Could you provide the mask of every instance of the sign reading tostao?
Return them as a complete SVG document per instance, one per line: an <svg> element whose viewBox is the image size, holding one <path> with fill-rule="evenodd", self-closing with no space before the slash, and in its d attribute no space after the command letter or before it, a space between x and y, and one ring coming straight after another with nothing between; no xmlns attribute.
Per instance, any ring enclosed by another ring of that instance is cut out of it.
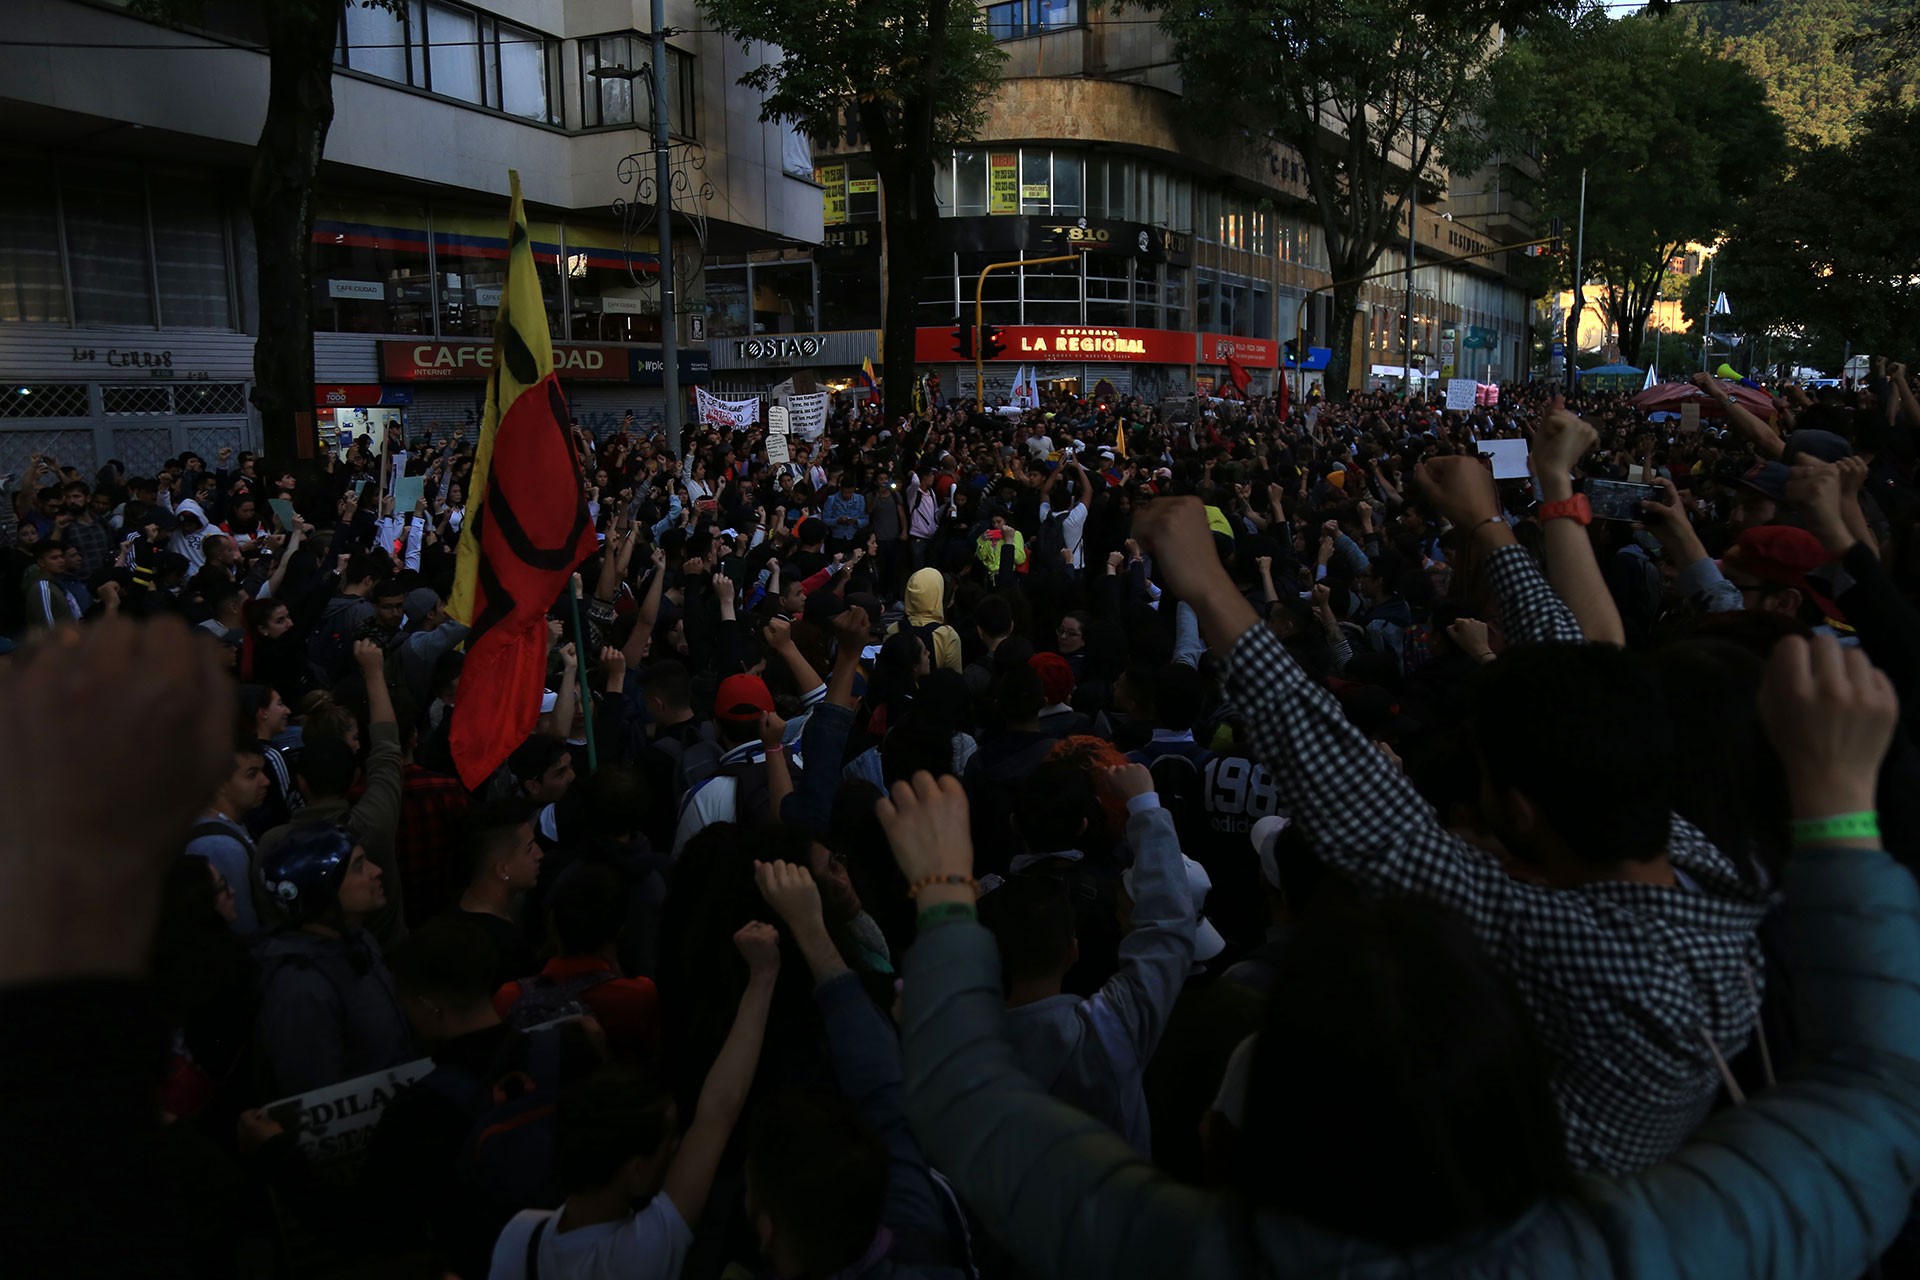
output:
<svg viewBox="0 0 1920 1280"><path fill-rule="evenodd" d="M734 345L736 359L743 361L788 361L815 358L823 348L823 341L817 334L744 339L736 341Z"/></svg>

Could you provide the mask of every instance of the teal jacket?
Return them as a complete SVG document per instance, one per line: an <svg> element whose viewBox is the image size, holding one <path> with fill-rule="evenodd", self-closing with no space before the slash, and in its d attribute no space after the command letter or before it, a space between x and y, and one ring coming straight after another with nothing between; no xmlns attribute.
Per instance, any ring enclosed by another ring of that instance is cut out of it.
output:
<svg viewBox="0 0 1920 1280"><path fill-rule="evenodd" d="M1330 1232L1286 1215L1254 1209L1236 1196L1193 1189L1163 1175L1100 1122L1052 1098L1023 1073L1008 1044L994 941L983 928L966 921L933 926L915 944L905 964L905 1047L910 1118L924 1149L994 1234L1035 1275L1109 1280L1334 1275L1362 1280L1439 1276L1518 1280L1817 1277L1847 1280L1862 1274L1900 1229L1920 1178L1920 897L1912 877L1882 852L1829 849L1797 852L1785 876L1804 1057L1777 1088L1709 1119L1671 1159L1627 1178L1584 1178L1573 1195L1541 1202L1504 1227L1413 1254Z"/></svg>

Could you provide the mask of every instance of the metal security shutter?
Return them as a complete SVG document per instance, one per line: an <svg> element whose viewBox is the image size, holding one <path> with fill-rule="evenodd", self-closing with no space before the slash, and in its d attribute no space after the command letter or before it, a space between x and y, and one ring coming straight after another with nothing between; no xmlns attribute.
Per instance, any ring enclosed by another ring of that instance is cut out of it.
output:
<svg viewBox="0 0 1920 1280"><path fill-rule="evenodd" d="M643 432L661 428L665 419L665 401L663 388L622 385L605 385L577 382L564 387L572 416L598 440L617 432L627 410L635 414L636 426Z"/></svg>
<svg viewBox="0 0 1920 1280"><path fill-rule="evenodd" d="M403 412L409 438L429 433L438 439L455 430L469 440L477 440L481 415L484 409L485 383L462 383L438 385L411 384L412 404Z"/></svg>
<svg viewBox="0 0 1920 1280"><path fill-rule="evenodd" d="M1085 366L1083 377L1083 394L1089 394L1102 378L1111 383L1117 395L1124 396L1131 394L1134 383L1134 366L1130 364L1093 364Z"/></svg>

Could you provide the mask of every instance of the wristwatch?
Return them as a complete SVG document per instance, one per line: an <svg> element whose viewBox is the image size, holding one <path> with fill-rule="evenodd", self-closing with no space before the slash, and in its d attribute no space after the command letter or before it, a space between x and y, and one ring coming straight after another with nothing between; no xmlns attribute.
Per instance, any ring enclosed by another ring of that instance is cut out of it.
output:
<svg viewBox="0 0 1920 1280"><path fill-rule="evenodd" d="M1570 518L1583 527L1591 524L1592 513L1589 501L1585 494L1576 493L1568 498L1543 504L1538 509L1537 518L1542 523L1559 518Z"/></svg>

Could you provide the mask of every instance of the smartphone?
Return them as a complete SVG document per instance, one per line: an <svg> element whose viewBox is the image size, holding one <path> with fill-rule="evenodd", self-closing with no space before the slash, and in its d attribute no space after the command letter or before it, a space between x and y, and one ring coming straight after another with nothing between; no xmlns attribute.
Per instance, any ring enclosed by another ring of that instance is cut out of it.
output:
<svg viewBox="0 0 1920 1280"><path fill-rule="evenodd" d="M1583 491L1587 497L1594 517L1604 519L1634 522L1644 518L1640 503L1662 500L1663 494L1657 486L1630 482L1593 479L1585 481Z"/></svg>

